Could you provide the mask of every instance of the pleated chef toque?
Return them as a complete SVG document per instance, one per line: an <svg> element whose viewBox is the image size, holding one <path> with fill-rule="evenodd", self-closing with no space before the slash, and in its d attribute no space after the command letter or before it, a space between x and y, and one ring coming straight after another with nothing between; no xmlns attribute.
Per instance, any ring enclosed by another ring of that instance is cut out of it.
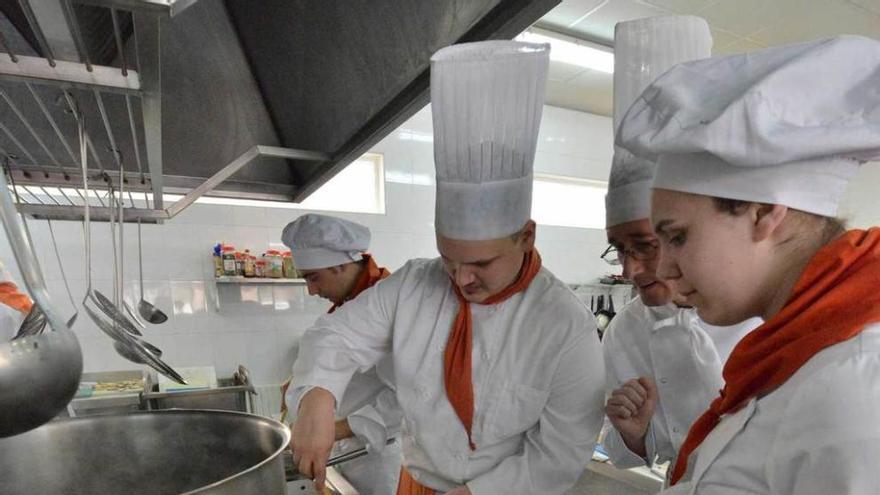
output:
<svg viewBox="0 0 880 495"><path fill-rule="evenodd" d="M434 154L437 180L435 225L438 235L460 240L487 240L501 238L518 232L530 218L534 159L542 112L549 59L549 45L506 41L488 41L455 45L439 50L431 59L431 96L434 132Z"/></svg>
<svg viewBox="0 0 880 495"><path fill-rule="evenodd" d="M625 115L617 139L618 144L644 158L658 161L653 187L724 198L784 205L821 216L834 216L849 181L856 173L860 163L880 158L880 41L856 36L843 36L806 43L775 47L746 54L719 57L678 65L655 81L640 96Z"/></svg>
<svg viewBox="0 0 880 495"><path fill-rule="evenodd" d="M711 57L712 39L708 24L704 19L693 16L660 16L618 23L615 28L615 55L613 125L616 133L625 112L652 81L678 63ZM606 228L650 217L650 189L655 167L652 161L634 155L625 149L615 146L606 201Z"/></svg>
<svg viewBox="0 0 880 495"><path fill-rule="evenodd" d="M330 216L317 214L305 214L290 223L283 229L282 242L291 248L291 254L295 266L301 270L313 270L337 266L361 260L364 252L368 250L371 236L368 228L354 222Z"/></svg>

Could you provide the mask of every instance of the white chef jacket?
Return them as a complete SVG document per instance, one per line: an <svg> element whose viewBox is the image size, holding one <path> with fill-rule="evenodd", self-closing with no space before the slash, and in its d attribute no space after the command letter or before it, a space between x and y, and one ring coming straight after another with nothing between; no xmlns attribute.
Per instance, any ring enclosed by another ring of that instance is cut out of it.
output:
<svg viewBox="0 0 880 495"><path fill-rule="evenodd" d="M447 398L444 383L444 349L460 304L440 259L414 260L331 315L324 316L302 337L303 352L295 363L293 388L298 397L312 387L321 387L341 398L352 374L390 355L393 362L397 400L403 412L402 435L405 466L416 481L441 492L466 483L473 494L561 494L573 486L591 455L602 423L604 394L604 368L593 317L584 304L545 268L540 271L527 289L496 305L472 304L474 410L472 436L477 450L470 451L466 431Z"/></svg>
<svg viewBox="0 0 880 495"><path fill-rule="evenodd" d="M651 378L657 384L659 399L646 436L646 459L628 449L619 433L606 418L603 430L603 445L612 463L620 469L665 462L674 458L685 439L691 425L708 407L723 385L722 373L723 365L734 345L746 334L761 324L761 319L753 318L732 327L710 326L699 320L694 310L679 308L672 304L656 307L648 307L637 297L625 306L613 319L603 338L603 352L606 365L607 393L619 388L627 381L643 376Z"/></svg>
<svg viewBox="0 0 880 495"><path fill-rule="evenodd" d="M690 458L689 469L682 481L662 494L726 495L731 494L863 495L880 493L880 324L872 324L855 337L825 349L812 358L779 388L758 399L753 399L739 411L726 415Z"/></svg>
<svg viewBox="0 0 880 495"><path fill-rule="evenodd" d="M341 440L335 444L331 456L339 455L366 446L370 453L337 466L340 472L361 495L389 495L396 492L402 460L402 453L399 433L402 416L393 388L393 372L391 360L387 358L364 372L355 372L336 411L336 419L348 419L349 425L355 437ZM296 398L292 394L292 385L285 396L286 404L296 404ZM291 422L295 421L296 408L291 408ZM393 438L393 443L386 445L386 440ZM294 353L298 358L299 348Z"/></svg>

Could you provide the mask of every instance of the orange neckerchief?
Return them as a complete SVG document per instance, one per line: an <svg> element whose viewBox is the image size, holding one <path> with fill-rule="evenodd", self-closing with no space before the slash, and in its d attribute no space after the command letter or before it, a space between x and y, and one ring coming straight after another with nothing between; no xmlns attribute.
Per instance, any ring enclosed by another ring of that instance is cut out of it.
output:
<svg viewBox="0 0 880 495"><path fill-rule="evenodd" d="M27 314L31 311L33 304L32 300L26 295L18 291L17 287L14 283L6 281L8 282L0 282L0 303Z"/></svg>
<svg viewBox="0 0 880 495"><path fill-rule="evenodd" d="M790 299L780 312L741 340L733 350L723 370L725 384L720 396L713 401L709 409L692 426L679 454L670 480L673 485L685 474L689 455L693 452L720 421L722 415L736 410L752 398L766 395L781 385L819 351L857 335L869 324L880 320L880 227L867 230L851 230L818 251L806 268L793 289Z"/></svg>
<svg viewBox="0 0 880 495"><path fill-rule="evenodd" d="M383 267L378 267L376 263L370 254L364 253L361 258L366 262L360 276L345 301L353 299L365 290L373 286L381 280L389 276L391 272ZM328 314L333 312L345 303L343 302L334 305L328 310Z"/></svg>
<svg viewBox="0 0 880 495"><path fill-rule="evenodd" d="M396 495L435 495L435 490L426 487L417 482L403 466L401 468L398 485L396 492Z"/></svg>
<svg viewBox="0 0 880 495"><path fill-rule="evenodd" d="M474 402L472 376L472 317L469 303L463 296L455 283L451 282L459 302L459 310L448 339L444 357L444 370L445 386L448 399L466 429L471 450L476 448L471 436ZM526 289L541 269L541 258L535 248L525 255L520 275L515 282L500 292L486 299L482 304L487 305L500 303L517 293Z"/></svg>
<svg viewBox="0 0 880 495"><path fill-rule="evenodd" d="M370 254L363 253L362 258L366 263L355 285L346 300L351 300L367 289L373 286L381 280L389 276L392 273L384 267L379 267ZM281 396L282 400L281 409L281 420L283 423L287 415L288 409L284 398L292 380L292 376L286 379L281 385ZM328 311L328 314L333 312L345 302L333 305Z"/></svg>

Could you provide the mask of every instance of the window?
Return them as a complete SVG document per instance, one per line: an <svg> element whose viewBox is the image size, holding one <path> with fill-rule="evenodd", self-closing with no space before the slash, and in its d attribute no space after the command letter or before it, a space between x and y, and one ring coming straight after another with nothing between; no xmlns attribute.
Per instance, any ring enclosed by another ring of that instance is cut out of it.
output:
<svg viewBox="0 0 880 495"><path fill-rule="evenodd" d="M542 174L535 174L533 193L532 218L539 224L544 225L599 229L605 229L605 196L607 192L607 183L603 181L590 180L571 177Z"/></svg>
<svg viewBox="0 0 880 495"><path fill-rule="evenodd" d="M352 163L326 183L299 205L303 209L385 214L384 186L385 182L383 158L381 154L368 153Z"/></svg>

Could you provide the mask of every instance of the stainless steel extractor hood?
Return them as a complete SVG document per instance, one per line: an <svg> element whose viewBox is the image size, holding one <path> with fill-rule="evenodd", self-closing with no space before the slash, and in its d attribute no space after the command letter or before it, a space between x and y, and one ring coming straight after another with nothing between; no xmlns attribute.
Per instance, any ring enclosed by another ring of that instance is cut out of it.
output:
<svg viewBox="0 0 880 495"><path fill-rule="evenodd" d="M442 46L467 41L512 38L557 4L559 0L373 0L366 2L299 0L0 0L2 43L0 57L0 150L19 185L76 187L78 163L68 144L76 138L70 100L76 103L88 123L92 149L89 169L108 184L117 181L120 157L127 189L150 196L150 206L131 200L131 217L157 220L173 216L200 194L301 201L428 102L429 56ZM162 203L161 192L190 192L188 199L173 207ZM30 212L52 217L57 205L25 205Z"/></svg>

